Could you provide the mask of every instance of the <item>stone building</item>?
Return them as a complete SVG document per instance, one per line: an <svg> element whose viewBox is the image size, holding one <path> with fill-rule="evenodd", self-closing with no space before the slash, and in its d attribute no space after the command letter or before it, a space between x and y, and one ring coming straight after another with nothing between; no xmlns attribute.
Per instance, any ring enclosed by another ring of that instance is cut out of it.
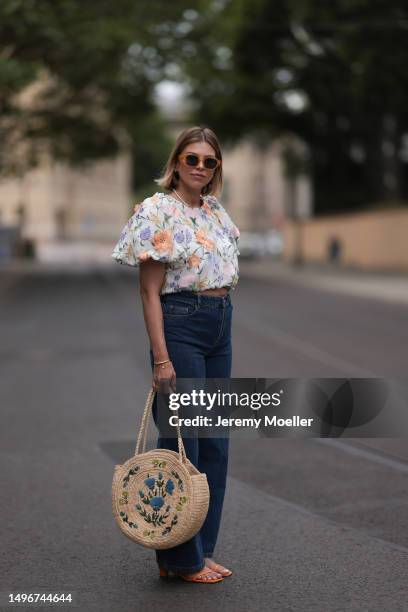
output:
<svg viewBox="0 0 408 612"><path fill-rule="evenodd" d="M125 135L123 135L122 151L120 155L110 159L99 160L77 169L56 161L51 158L44 146L42 150L39 164L20 177L8 177L0 176L0 256L5 254L4 241L8 231L16 228L21 237L32 241L36 248L36 252L41 252L46 245L53 244L111 242L116 239L132 208L131 160ZM48 78L45 74L22 92L17 99L21 107L35 108L37 98Z"/></svg>
<svg viewBox="0 0 408 612"><path fill-rule="evenodd" d="M131 167L129 155L124 154L114 159L98 161L83 169L72 169L63 164L46 161L20 178L3 178L0 182L0 222L2 226L10 226L21 225L23 236L39 243L68 240L73 241L109 241L116 237L131 209Z"/></svg>

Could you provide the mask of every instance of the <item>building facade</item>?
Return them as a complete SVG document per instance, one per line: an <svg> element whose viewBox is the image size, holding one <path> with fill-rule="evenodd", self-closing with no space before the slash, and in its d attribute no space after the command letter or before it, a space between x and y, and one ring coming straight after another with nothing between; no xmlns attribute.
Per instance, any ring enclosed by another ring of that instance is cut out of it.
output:
<svg viewBox="0 0 408 612"><path fill-rule="evenodd" d="M114 159L98 161L81 169L73 169L63 164L45 160L36 168L28 172L21 178L3 178L0 182L0 223L2 227L19 226L23 237L31 239L38 245L48 242L63 241L110 241L115 239L130 213L132 203L131 180L131 163L129 155L123 154Z"/></svg>

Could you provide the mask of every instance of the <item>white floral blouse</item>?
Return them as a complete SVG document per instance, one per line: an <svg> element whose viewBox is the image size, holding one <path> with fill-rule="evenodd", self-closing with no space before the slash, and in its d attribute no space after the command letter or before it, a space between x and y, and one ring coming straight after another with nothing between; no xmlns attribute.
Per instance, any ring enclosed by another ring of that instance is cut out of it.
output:
<svg viewBox="0 0 408 612"><path fill-rule="evenodd" d="M234 290L239 278L238 255L238 240L240 232L216 197L211 195L203 197L203 204L196 208L186 205L169 195L158 192L135 206L134 213L123 229L111 255L117 262L135 267L149 258L166 263L166 274L160 293L165 294L186 290L197 291L213 288L227 287Z"/></svg>

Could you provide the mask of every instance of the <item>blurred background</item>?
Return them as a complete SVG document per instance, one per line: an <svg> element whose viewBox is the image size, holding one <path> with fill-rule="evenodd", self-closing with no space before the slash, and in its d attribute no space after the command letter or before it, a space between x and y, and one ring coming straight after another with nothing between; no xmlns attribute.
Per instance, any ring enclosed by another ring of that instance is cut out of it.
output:
<svg viewBox="0 0 408 612"><path fill-rule="evenodd" d="M0 594L25 587L75 591L80 610L155 609L213 609L221 603L226 610L353 610L405 610L408 540L406 525L408 448L405 438L295 439L237 439L231 444L230 475L217 560L234 570L238 579L229 578L205 596L177 583L171 591L157 581L152 553L126 542L113 523L109 502L113 466L131 456L151 379L148 342L138 290L138 270L114 263L110 254L135 204L159 189L155 184L178 133L188 125L203 124L214 128L222 144L225 182L221 201L240 230L240 280L233 294L233 377L383 377L406 378L408 358L408 4L402 0L194 0L97 0L2 0L0 7L0 402L4 425L0 431L2 525L6 526Z"/></svg>
<svg viewBox="0 0 408 612"><path fill-rule="evenodd" d="M220 137L225 155L223 202L242 231L241 252L243 258L270 254L291 262L331 262L363 269L406 271L408 267L407 235L408 221L408 140L406 52L407 9L404 2L341 0L329 3L292 0L269 2L265 0L213 0L194 2L129 1L84 3L73 0L45 2L6 0L0 8L2 49L0 64L1 107L0 192L0 262L16 257L34 258L41 261L60 256L85 258L108 249L131 212L133 203L151 194L176 135L189 124L208 123Z"/></svg>

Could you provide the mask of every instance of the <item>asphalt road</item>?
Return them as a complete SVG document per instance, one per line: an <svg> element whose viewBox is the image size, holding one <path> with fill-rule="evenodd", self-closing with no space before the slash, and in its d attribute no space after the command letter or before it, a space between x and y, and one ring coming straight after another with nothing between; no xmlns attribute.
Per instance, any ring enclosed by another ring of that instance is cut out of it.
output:
<svg viewBox="0 0 408 612"><path fill-rule="evenodd" d="M131 456L150 378L148 347L134 270L121 269L110 272L27 274L10 278L1 287L1 377L0 393L3 422L1 430L1 490L2 565L0 579L1 609L12 609L3 603L9 592L72 592L75 603L66 609L113 611L224 610L234 612L258 610L295 611L406 611L408 598L408 557L407 502L408 448L407 439L354 440L233 439L223 521L215 558L234 570L234 575L215 585L191 585L178 580L158 581L153 552L133 544L120 533L111 515L110 494L113 466ZM233 377L405 377L408 352L408 312L406 307L324 292L280 280L269 284L243 277L234 293Z"/></svg>

